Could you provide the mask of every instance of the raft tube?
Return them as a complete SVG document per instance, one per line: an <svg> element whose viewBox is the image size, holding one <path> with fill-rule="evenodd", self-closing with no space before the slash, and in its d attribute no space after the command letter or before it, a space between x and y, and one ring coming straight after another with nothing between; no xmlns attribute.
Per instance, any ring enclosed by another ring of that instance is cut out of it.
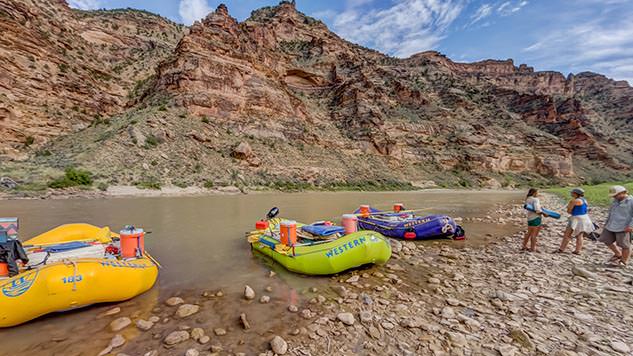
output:
<svg viewBox="0 0 633 356"><path fill-rule="evenodd" d="M330 241L316 241L312 243L302 244L292 247L280 246L280 241L271 234L271 230L249 238L253 250L270 257L290 271L297 273L309 275L331 275L368 264L385 264L391 256L391 247L389 241L379 233L372 231L359 231Z"/></svg>
<svg viewBox="0 0 633 356"><path fill-rule="evenodd" d="M372 230L378 232L385 236L394 238L418 240L436 238L442 238L451 237L456 240L464 238L464 230L450 216L444 215L430 215L421 217L405 213L387 213L372 208L369 214L375 214L365 217L361 216L358 210L354 213L359 215L358 219L359 229Z"/></svg>
<svg viewBox="0 0 633 356"><path fill-rule="evenodd" d="M9 327L18 325L50 313L70 310L98 303L125 301L139 295L152 288L157 279L158 267L147 253L144 257L124 260L100 258L89 258L69 259L44 265L25 271L10 279L0 280L0 327ZM47 246L78 241L90 241L100 243L110 242L119 235L110 232L109 228L100 228L85 224L69 224L52 230L24 243L27 250L42 246Z"/></svg>

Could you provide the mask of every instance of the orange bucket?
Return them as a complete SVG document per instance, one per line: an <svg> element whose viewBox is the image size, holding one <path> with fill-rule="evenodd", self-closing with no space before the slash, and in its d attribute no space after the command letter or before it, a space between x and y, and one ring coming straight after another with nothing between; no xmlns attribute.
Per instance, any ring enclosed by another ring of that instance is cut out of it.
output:
<svg viewBox="0 0 633 356"><path fill-rule="evenodd" d="M132 258L137 256L137 250L140 249L140 255L143 255L144 251L144 240L145 232L141 229L125 229L120 231L121 254L122 258Z"/></svg>
<svg viewBox="0 0 633 356"><path fill-rule="evenodd" d="M287 246L294 246L297 241L297 222L293 221L286 220L281 222L280 227L280 237L281 243Z"/></svg>
<svg viewBox="0 0 633 356"><path fill-rule="evenodd" d="M6 277L9 275L8 264L6 263L0 263L0 277Z"/></svg>
<svg viewBox="0 0 633 356"><path fill-rule="evenodd" d="M368 205L361 205L359 211L360 209L360 214L364 217L368 217L370 213L370 206Z"/></svg>
<svg viewBox="0 0 633 356"><path fill-rule="evenodd" d="M344 229L345 235L348 235L357 232L358 228L358 219L356 215L352 214L344 214L342 217L342 224Z"/></svg>
<svg viewBox="0 0 633 356"><path fill-rule="evenodd" d="M397 213L404 210L404 205L401 203L395 203L393 207L393 211Z"/></svg>

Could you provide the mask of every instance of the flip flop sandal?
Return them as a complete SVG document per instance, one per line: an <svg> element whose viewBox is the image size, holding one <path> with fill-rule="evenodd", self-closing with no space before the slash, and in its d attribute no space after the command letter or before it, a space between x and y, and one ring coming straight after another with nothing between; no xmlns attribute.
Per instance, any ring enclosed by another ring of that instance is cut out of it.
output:
<svg viewBox="0 0 633 356"><path fill-rule="evenodd" d="M577 255L581 255L581 252L573 251L572 254Z"/></svg>

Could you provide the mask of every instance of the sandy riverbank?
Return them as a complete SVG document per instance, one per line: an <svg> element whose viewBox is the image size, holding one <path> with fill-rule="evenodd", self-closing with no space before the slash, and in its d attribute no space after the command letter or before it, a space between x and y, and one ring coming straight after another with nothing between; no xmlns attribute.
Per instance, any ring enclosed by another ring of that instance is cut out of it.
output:
<svg viewBox="0 0 633 356"><path fill-rule="evenodd" d="M291 298L276 295L283 281L273 274L263 276L257 285L251 285L253 294L226 294L219 290L180 293L181 300L161 300L155 308L144 314L127 309L100 319L106 330L101 342L105 348L111 336L115 346L109 355L169 355L254 354L273 355L273 345L277 354L304 355L336 354L383 355L599 355L630 354L633 343L630 327L633 323L630 301L632 273L630 269L613 268L602 263L610 257L605 246L587 241L583 255L551 254L558 246L566 222L548 219L540 240L540 253L519 252L522 233L488 237L488 244L475 248L465 248L458 243L442 243L424 244L392 240L394 255L389 264L354 271L330 278L329 283L308 289ZM524 211L519 205L503 206L474 219L496 224L512 224L518 232L524 225ZM555 197L546 197L545 204L551 207L562 205ZM605 211L595 208L592 215L601 224ZM132 322L119 331L117 326L126 324Z"/></svg>

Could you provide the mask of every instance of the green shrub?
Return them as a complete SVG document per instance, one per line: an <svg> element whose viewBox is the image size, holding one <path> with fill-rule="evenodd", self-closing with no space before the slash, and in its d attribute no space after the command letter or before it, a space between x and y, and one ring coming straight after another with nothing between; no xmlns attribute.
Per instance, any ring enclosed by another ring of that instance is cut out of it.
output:
<svg viewBox="0 0 633 356"><path fill-rule="evenodd" d="M93 183L92 173L86 170L81 170L70 167L65 170L65 175L56 179L55 179L48 184L49 187L55 189L60 189L77 186L91 186Z"/></svg>
<svg viewBox="0 0 633 356"><path fill-rule="evenodd" d="M107 183L103 182L102 182L98 184L97 188L101 191L107 191L109 186Z"/></svg>
<svg viewBox="0 0 633 356"><path fill-rule="evenodd" d="M210 122L210 121L206 116L201 119L202 123L209 124Z"/></svg>
<svg viewBox="0 0 633 356"><path fill-rule="evenodd" d="M50 150L44 149L43 150L39 150L34 154L39 157L44 157L51 156L52 154Z"/></svg>
<svg viewBox="0 0 633 356"><path fill-rule="evenodd" d="M157 146L159 144L158 140L155 136L151 135L147 137L145 141L145 148L149 148Z"/></svg>
<svg viewBox="0 0 633 356"><path fill-rule="evenodd" d="M621 185L626 187L630 192L633 191L633 182L610 182L608 183L603 183L595 185L583 185L582 187L585 191L585 196L589 202L590 205L608 206L612 201L608 194L609 188L613 185ZM555 194L565 199L570 199L570 191L573 187L558 187L548 189L547 191Z"/></svg>
<svg viewBox="0 0 633 356"><path fill-rule="evenodd" d="M33 136L27 136L24 143L25 147L27 147L33 144L35 140Z"/></svg>
<svg viewBox="0 0 633 356"><path fill-rule="evenodd" d="M155 180L147 180L149 181L144 181L138 182L134 185L138 188L141 189L161 190L161 183Z"/></svg>
<svg viewBox="0 0 633 356"><path fill-rule="evenodd" d="M176 181L173 183L176 187L183 188L183 189L186 188L190 185L187 182L183 181Z"/></svg>
<svg viewBox="0 0 633 356"><path fill-rule="evenodd" d="M204 183L204 188L210 189L214 188L215 185L213 181L210 180L206 180Z"/></svg>

